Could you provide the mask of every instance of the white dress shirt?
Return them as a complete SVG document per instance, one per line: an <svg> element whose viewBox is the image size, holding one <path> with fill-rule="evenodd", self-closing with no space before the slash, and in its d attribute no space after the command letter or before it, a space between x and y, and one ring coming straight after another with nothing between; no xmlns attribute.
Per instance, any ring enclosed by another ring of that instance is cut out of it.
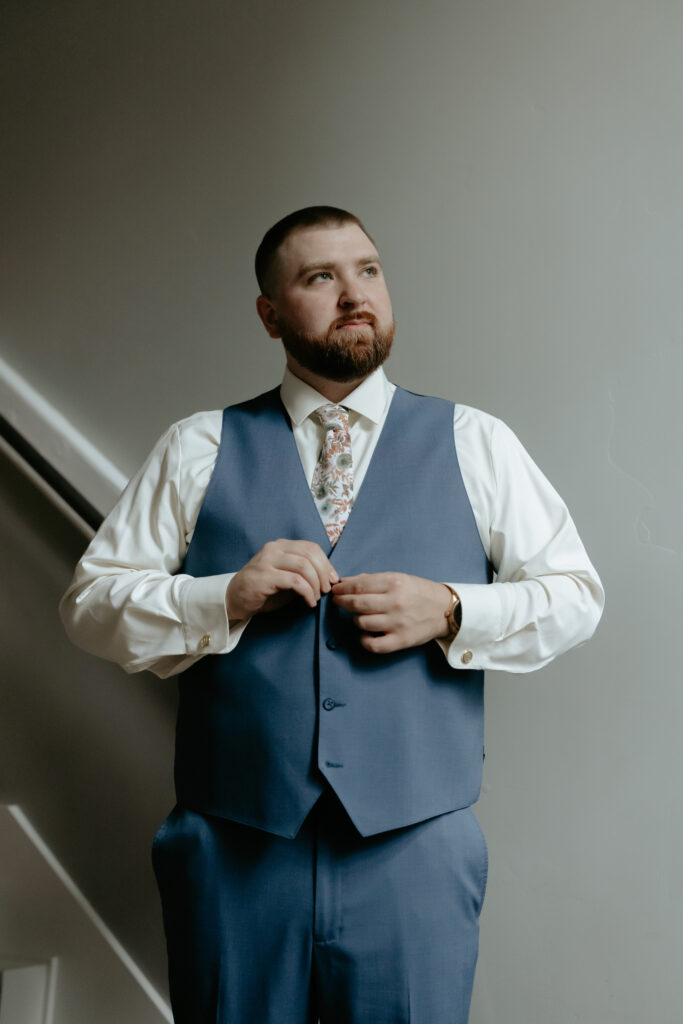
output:
<svg viewBox="0 0 683 1024"><path fill-rule="evenodd" d="M134 475L79 562L72 583L60 603L60 614L70 638L85 650L120 664L128 673L148 669L163 678L179 673L203 656L232 651L249 622L228 623L224 594L234 573L198 578L178 572L191 539L221 441L222 410L198 413L171 426L159 440L139 471ZM451 666L531 672L592 635L601 615L604 599L602 587L564 503L508 427L497 418L457 403L453 420L454 444L481 541L496 573L492 584L471 584L448 580L462 599L462 626L454 641L438 641ZM354 495L360 490L395 389L379 368L342 402L348 409L354 468ZM324 428L310 415L328 400L287 370L280 390L308 482L312 480Z"/></svg>

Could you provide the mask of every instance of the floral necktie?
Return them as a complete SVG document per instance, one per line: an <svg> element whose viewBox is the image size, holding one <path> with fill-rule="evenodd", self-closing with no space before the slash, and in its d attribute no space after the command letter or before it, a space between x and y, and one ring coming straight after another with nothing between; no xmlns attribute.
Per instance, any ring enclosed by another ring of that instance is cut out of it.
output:
<svg viewBox="0 0 683 1024"><path fill-rule="evenodd" d="M322 521L332 545L336 544L348 519L353 499L353 468L350 436L347 410L338 405L327 405L318 409L312 414L325 429L324 439L312 479L311 490Z"/></svg>

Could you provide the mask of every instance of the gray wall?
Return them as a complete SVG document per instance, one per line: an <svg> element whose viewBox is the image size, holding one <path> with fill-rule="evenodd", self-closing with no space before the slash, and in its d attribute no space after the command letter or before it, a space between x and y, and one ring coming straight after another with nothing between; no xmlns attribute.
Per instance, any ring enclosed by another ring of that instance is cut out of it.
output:
<svg viewBox="0 0 683 1024"><path fill-rule="evenodd" d="M680 1021L683 1008L680 986L682 855L680 726L683 708L678 662L681 484L674 460L683 440L678 400L682 373L683 6L671 0L426 0L420 10L403 0L220 3L203 0L70 1L58 4L6 4L2 49L3 249L0 285L0 343L4 357L123 469L131 473L167 423L196 409L221 406L278 381L282 356L255 319L251 258L260 235L280 214L315 201L347 206L364 217L383 252L400 327L389 374L402 385L484 407L508 420L566 499L608 590L606 616L594 641L532 677L488 677L486 786L479 808L492 851L473 1024ZM98 686L83 690L81 712L96 717L102 696ZM135 933L133 905L121 930Z"/></svg>

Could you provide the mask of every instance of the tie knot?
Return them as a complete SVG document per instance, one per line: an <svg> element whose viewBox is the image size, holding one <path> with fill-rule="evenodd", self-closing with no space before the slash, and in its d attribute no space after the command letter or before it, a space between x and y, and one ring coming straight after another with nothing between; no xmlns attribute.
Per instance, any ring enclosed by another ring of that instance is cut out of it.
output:
<svg viewBox="0 0 683 1024"><path fill-rule="evenodd" d="M348 428L348 414L346 409L340 405L328 404L315 410L314 415L320 424L327 430L342 430Z"/></svg>

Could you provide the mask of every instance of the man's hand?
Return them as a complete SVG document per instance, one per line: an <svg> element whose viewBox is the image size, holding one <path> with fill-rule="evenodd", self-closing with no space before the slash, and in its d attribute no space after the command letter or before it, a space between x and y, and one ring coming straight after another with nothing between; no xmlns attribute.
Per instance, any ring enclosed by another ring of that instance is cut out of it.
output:
<svg viewBox="0 0 683 1024"><path fill-rule="evenodd" d="M318 544L306 541L281 539L269 542L233 577L226 591L226 605L229 619L234 621L248 618L259 612L272 610L286 603L295 593L300 595L311 607L315 607L323 593L328 593L339 576Z"/></svg>
<svg viewBox="0 0 683 1024"><path fill-rule="evenodd" d="M445 585L407 574L392 572L363 574L345 578L334 586L333 599L340 608L352 613L354 622L362 632L360 642L367 650L377 653L388 653L418 645L448 634L448 625L445 615L450 603L450 592Z"/></svg>

